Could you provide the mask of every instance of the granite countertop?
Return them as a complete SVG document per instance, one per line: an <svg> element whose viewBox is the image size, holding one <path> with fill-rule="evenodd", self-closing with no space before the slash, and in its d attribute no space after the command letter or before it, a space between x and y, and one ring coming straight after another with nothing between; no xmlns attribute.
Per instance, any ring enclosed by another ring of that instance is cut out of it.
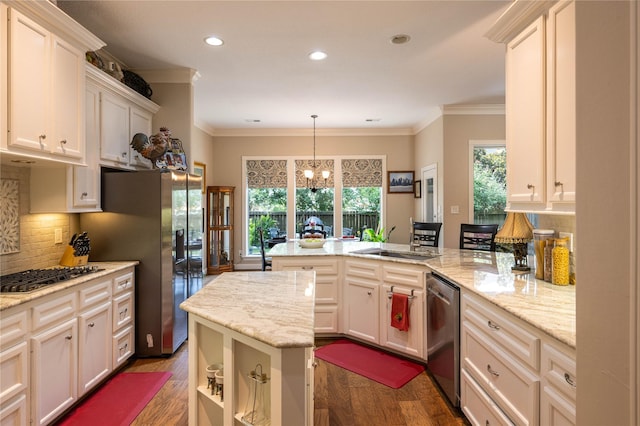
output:
<svg viewBox="0 0 640 426"><path fill-rule="evenodd" d="M437 256L424 260L390 258L373 255L353 253L354 251L369 248L380 248L388 250L408 252L408 245L398 244L328 240L322 248L312 249L301 248L295 241L279 244L271 249L269 255L275 258L282 256L317 256L340 255L382 260L389 262L405 263L425 265L439 275L480 296L572 348L576 348L576 319L575 286L559 286L535 279L535 273L515 274L510 269L514 263L512 254L480 252L466 250L439 248L431 250Z"/></svg>
<svg viewBox="0 0 640 426"><path fill-rule="evenodd" d="M232 272L224 273L181 304L180 308L190 313L277 348L310 347L314 345L314 317L315 271L269 272Z"/></svg>
<svg viewBox="0 0 640 426"><path fill-rule="evenodd" d="M18 293L0 293L0 311L29 302L56 292L82 284L88 281L93 280L130 267L138 265L138 261L115 261L113 262L89 262L87 266L96 266L102 270L85 275L56 284L52 284L30 292Z"/></svg>

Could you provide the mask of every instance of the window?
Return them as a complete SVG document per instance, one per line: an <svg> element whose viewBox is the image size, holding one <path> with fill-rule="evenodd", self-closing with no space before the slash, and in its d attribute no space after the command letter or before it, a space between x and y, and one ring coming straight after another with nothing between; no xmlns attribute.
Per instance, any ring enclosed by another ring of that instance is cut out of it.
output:
<svg viewBox="0 0 640 426"><path fill-rule="evenodd" d="M245 240L246 255L260 255L259 228L265 229L266 250L272 243L298 237L306 221L311 217L319 219L323 225L328 237L339 237L345 235L360 236L363 228L376 228L381 222L382 212L384 164L384 156L378 158L336 159L316 159L316 180L308 181L304 175L304 169L313 169L313 161L290 158L265 158L247 157L243 158L246 187L244 208L245 222L243 223ZM322 170L330 170L329 178L325 180L321 176Z"/></svg>
<svg viewBox="0 0 640 426"><path fill-rule="evenodd" d="M263 228L265 239L272 239L286 236L287 222L287 160L246 160L247 187L248 225L248 244L247 255L260 255L260 243L258 229Z"/></svg>
<svg viewBox="0 0 640 426"><path fill-rule="evenodd" d="M505 210L506 206L506 148L503 144L475 142L471 147L472 154L473 198L473 223L482 224L495 224L502 225L506 216Z"/></svg>
<svg viewBox="0 0 640 426"><path fill-rule="evenodd" d="M367 228L376 229L381 219L382 181L383 171L381 159L343 159L342 164L342 236L361 236L362 229Z"/></svg>

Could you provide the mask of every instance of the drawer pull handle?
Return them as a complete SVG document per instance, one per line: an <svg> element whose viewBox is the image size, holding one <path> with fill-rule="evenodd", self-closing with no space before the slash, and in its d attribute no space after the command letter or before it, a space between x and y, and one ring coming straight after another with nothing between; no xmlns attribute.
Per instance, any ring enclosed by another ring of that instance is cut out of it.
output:
<svg viewBox="0 0 640 426"><path fill-rule="evenodd" d="M489 327L494 330L500 330L500 326L494 323L490 320L488 320L488 327Z"/></svg>
<svg viewBox="0 0 640 426"><path fill-rule="evenodd" d="M313 270L313 266L303 266L302 269L305 270Z"/></svg>
<svg viewBox="0 0 640 426"><path fill-rule="evenodd" d="M87 325L92 328L95 326L95 323L93 322L91 322Z"/></svg>
<svg viewBox="0 0 640 426"><path fill-rule="evenodd" d="M65 339L68 340L72 340L72 335L69 335L65 336Z"/></svg>
<svg viewBox="0 0 640 426"><path fill-rule="evenodd" d="M491 374L496 377L499 377L500 375L499 373L491 368L490 364L488 364L487 367L487 371Z"/></svg>
<svg viewBox="0 0 640 426"><path fill-rule="evenodd" d="M485 422L485 426L490 426L490 424L489 420L486 420Z"/></svg>
<svg viewBox="0 0 640 426"><path fill-rule="evenodd" d="M63 140L62 141L61 139L60 144L63 145L67 144L67 140L65 139Z"/></svg>
<svg viewBox="0 0 640 426"><path fill-rule="evenodd" d="M565 380L568 384L574 388L576 388L576 384L573 380L569 374L570 373L565 373L564 376Z"/></svg>
<svg viewBox="0 0 640 426"><path fill-rule="evenodd" d="M370 297L372 294L372 292L371 291L367 291L367 293Z"/></svg>

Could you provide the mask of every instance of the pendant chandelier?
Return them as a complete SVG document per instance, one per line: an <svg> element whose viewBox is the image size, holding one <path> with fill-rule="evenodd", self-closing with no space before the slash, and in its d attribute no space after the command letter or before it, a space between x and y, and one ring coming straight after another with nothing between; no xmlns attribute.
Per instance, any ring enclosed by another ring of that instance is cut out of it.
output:
<svg viewBox="0 0 640 426"><path fill-rule="evenodd" d="M313 118L313 158L312 169L308 169L304 170L304 175L307 180L307 187L310 187L312 193L315 193L317 191L316 182L317 171L316 154L316 119L318 116L314 114L310 116ZM330 175L330 171L326 170L321 171L321 175L324 180L324 186L326 187L328 179Z"/></svg>

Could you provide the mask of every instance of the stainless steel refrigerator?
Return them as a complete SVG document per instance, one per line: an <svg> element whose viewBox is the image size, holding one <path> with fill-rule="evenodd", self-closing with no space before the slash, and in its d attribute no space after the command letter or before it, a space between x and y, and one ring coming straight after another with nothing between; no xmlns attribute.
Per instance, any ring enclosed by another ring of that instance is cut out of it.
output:
<svg viewBox="0 0 640 426"><path fill-rule="evenodd" d="M92 237L89 261L139 260L140 264L136 269L136 299L135 304L136 354L143 357L172 355L187 338L187 314L179 308L179 304L201 288L204 268L203 261L203 210L201 177L178 171L156 170L133 172L102 170L102 213L86 213L80 215L80 227Z"/></svg>

